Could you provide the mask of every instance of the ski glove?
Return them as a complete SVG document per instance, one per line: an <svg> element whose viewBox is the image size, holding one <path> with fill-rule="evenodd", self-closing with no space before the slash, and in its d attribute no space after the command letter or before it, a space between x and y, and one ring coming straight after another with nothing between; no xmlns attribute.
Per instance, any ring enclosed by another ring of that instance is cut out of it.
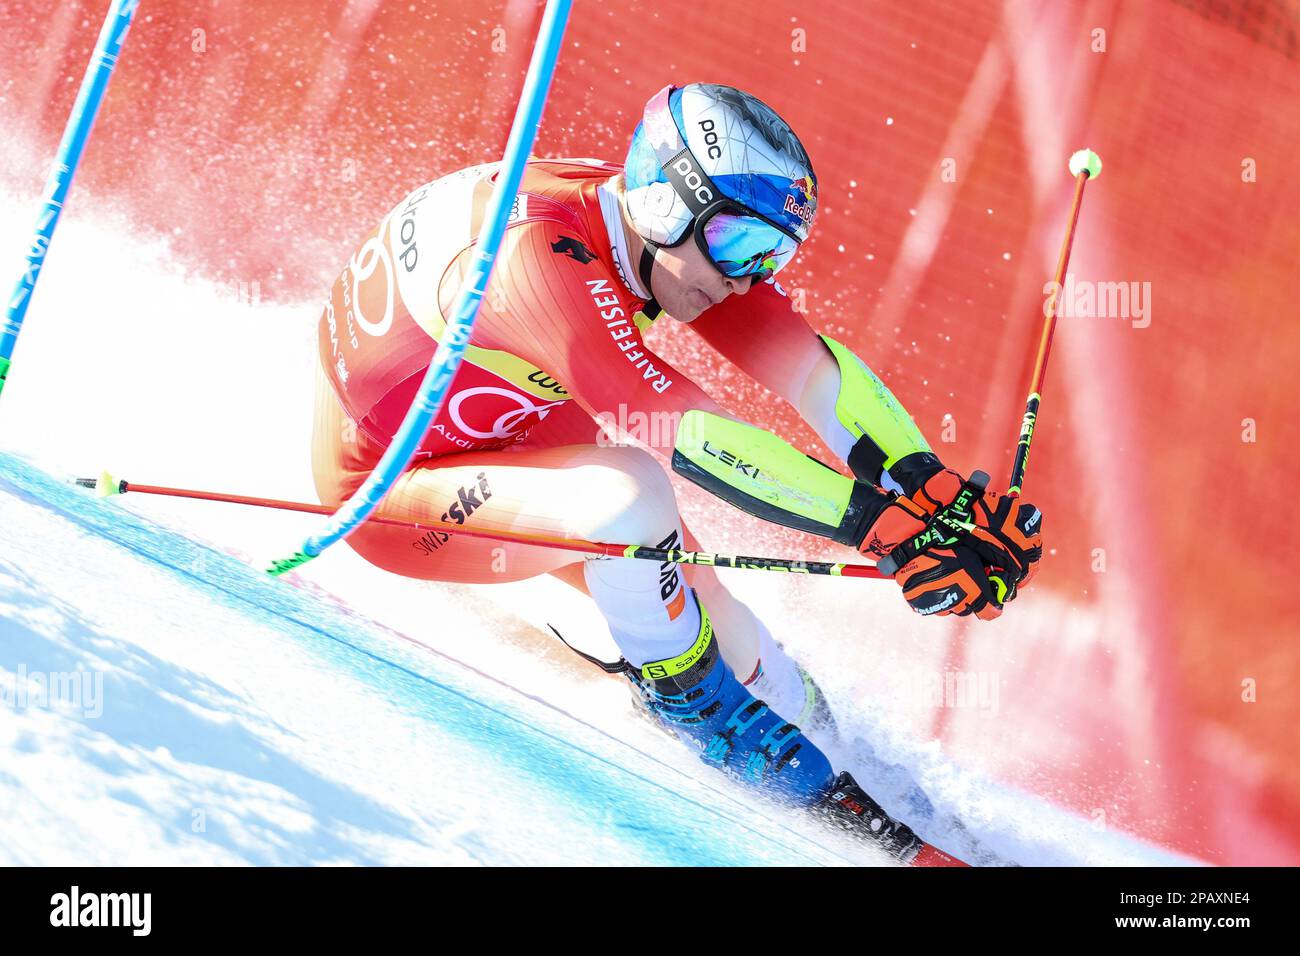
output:
<svg viewBox="0 0 1300 956"><path fill-rule="evenodd" d="M945 470L933 474L912 496L895 496L868 529L858 550L878 558L878 567L901 585L909 605L921 615L974 614L984 620L999 617L1004 604L1017 596L1019 586L1030 578L1041 555L1041 512L1033 505L985 491L988 477L979 471L967 482L954 472Z"/></svg>

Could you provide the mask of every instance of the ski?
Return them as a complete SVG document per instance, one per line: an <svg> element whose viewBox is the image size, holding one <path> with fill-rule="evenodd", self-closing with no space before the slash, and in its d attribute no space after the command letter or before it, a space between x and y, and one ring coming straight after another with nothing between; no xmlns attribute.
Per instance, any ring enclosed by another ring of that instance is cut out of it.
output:
<svg viewBox="0 0 1300 956"><path fill-rule="evenodd" d="M880 849L899 862L914 867L965 867L969 864L922 840L908 826L893 818L863 790L849 772L840 773L818 809L832 826L847 831Z"/></svg>

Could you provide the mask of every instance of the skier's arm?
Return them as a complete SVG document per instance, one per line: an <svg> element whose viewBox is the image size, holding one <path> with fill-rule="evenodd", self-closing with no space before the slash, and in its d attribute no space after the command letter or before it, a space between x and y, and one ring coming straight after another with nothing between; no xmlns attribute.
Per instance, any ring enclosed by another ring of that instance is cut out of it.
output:
<svg viewBox="0 0 1300 956"><path fill-rule="evenodd" d="M860 546L869 530L889 502L889 498L870 482L852 479L802 453L777 436L745 422L706 411L692 410L683 416L676 435L672 457L673 470L747 513L785 526L817 534L855 548Z"/></svg>
<svg viewBox="0 0 1300 956"><path fill-rule="evenodd" d="M857 482L810 458L776 436L731 417L693 381L653 353L644 342L635 312L636 303L598 260L585 262L553 252L563 233L548 222L515 229L507 249L509 266L493 279L507 308L495 309L491 292L485 299L479 328L487 347L497 347L492 338L559 381L575 400L610 431L626 435L671 460L674 469L719 497L759 517L855 546L888 499L869 482Z"/></svg>
<svg viewBox="0 0 1300 956"><path fill-rule="evenodd" d="M729 298L696 321L693 327L727 358L764 385L788 400L857 478L887 487L898 487L910 494L942 467L915 423L891 392L858 356L830 336L818 336L793 308L778 284L771 281L758 285L744 296Z"/></svg>
<svg viewBox="0 0 1300 956"><path fill-rule="evenodd" d="M851 479L797 451L775 435L726 415L697 385L651 352L643 342L632 302L603 264L560 253L562 236L548 224L518 228L503 247L508 267L496 274L506 307L493 308L491 290L475 335L501 336L501 345L558 379L586 411L621 430L645 423L648 429L635 437L656 451L671 455L674 469L729 503L769 521L821 535L881 557L925 532L931 515L957 492L940 485L952 472L939 472L909 499L886 496L871 481ZM1037 509L1024 505L1016 518L1025 543L1026 560L1012 570L998 593L980 562L989 560L961 544L912 559L894 575L910 604L921 613L996 616L1042 550L1036 546ZM887 428L879 426L869 436L885 454L901 461ZM1005 549L993 539L1009 516L1002 508L989 521L988 548ZM903 442L924 440L909 437L901 425L895 430ZM996 567L1013 568L1010 555Z"/></svg>
<svg viewBox="0 0 1300 956"><path fill-rule="evenodd" d="M868 523L855 546L879 558L890 557L884 569L902 585L909 604L922 615L973 614L982 618L994 618L1030 576L1041 555L1041 513L1033 505L990 493L944 468L900 403L859 357L832 337L815 335L772 281L721 303L694 324L717 349L747 373L791 402L859 479L855 486L869 483L898 488L904 493L867 512ZM967 528L965 536L954 541L934 529L942 518ZM761 476L747 476L755 493L762 490ZM697 453L696 468L710 464Z"/></svg>

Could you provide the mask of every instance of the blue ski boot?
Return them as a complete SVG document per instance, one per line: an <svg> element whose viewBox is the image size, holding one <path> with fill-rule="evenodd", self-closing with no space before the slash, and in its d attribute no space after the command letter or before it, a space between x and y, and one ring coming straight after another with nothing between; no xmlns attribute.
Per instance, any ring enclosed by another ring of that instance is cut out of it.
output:
<svg viewBox="0 0 1300 956"><path fill-rule="evenodd" d="M699 607L701 627L695 644L684 653L672 659L648 663L626 671L649 710L682 738L699 745L702 758L786 801L805 806L815 806L828 794L836 777L826 756L793 725L756 698L740 683L722 657L706 609Z"/></svg>
<svg viewBox="0 0 1300 956"><path fill-rule="evenodd" d="M698 745L702 758L781 800L805 808L834 828L846 830L904 863L916 865L962 865L957 861L923 842L910 828L888 815L846 772L836 775L824 753L795 726L750 693L724 661L707 613L696 599L701 621L697 639L687 651L672 659L650 662L638 668L623 660L610 664L568 645L576 653L608 673L626 675L649 717L684 741ZM818 688L805 674L805 711L834 725Z"/></svg>

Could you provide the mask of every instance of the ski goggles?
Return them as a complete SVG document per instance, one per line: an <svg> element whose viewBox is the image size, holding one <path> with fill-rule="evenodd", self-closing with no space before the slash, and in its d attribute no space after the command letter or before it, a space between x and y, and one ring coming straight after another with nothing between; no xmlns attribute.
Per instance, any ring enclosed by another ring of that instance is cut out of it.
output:
<svg viewBox="0 0 1300 956"><path fill-rule="evenodd" d="M733 278L752 276L759 280L766 279L782 269L792 260L800 242L787 232L759 215L736 204L727 202L717 204L708 212L695 218L693 229L697 244L721 275Z"/></svg>

